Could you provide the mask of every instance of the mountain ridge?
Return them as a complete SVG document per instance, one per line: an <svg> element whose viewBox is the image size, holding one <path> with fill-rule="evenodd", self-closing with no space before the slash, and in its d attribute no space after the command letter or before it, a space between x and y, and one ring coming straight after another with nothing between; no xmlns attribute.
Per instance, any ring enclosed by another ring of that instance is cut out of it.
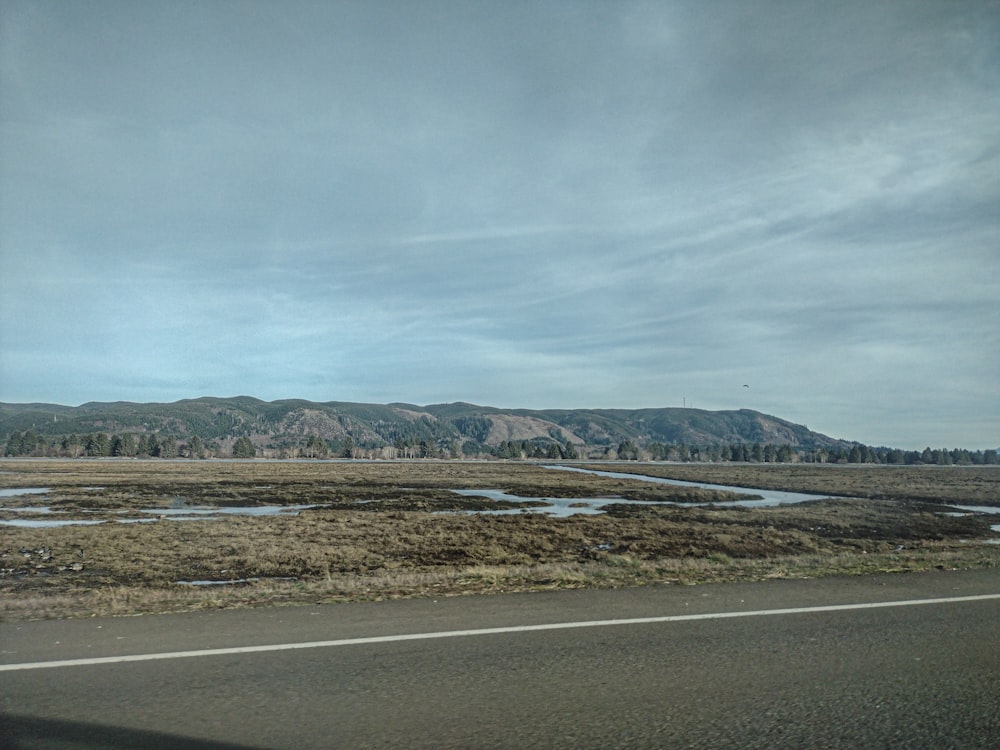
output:
<svg viewBox="0 0 1000 750"><path fill-rule="evenodd" d="M420 405L398 402L383 404L337 401L316 402L303 399L262 400L250 395L226 397L203 396L170 402L88 402L78 406L38 403L22 404L0 403L0 440L16 432L32 430L44 437L106 433L156 434L183 441L195 438L227 448L238 438L247 437L260 450L288 451L299 448L313 435L333 446L344 444L375 449L386 447L402 448L428 441L470 454L492 451L505 444L526 442L541 446L571 444L587 451L616 448L625 443L642 448L657 444L723 445L762 443L804 449L841 449L857 443L830 437L779 417L748 409L714 411L677 407L629 409L530 409L494 407L461 402Z"/></svg>

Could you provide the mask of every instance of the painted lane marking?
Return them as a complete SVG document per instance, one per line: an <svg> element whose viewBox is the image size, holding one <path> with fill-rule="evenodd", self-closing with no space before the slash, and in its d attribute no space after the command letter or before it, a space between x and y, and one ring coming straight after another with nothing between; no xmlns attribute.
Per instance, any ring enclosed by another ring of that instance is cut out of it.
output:
<svg viewBox="0 0 1000 750"><path fill-rule="evenodd" d="M1000 599L1000 593L969 596L791 608L618 619L570 622L378 636L307 642L155 653L8 664L0 664L0 672L97 665L210 656L230 655L396 642L582 628L667 623L765 616L836 612L844 611L969 602Z"/></svg>

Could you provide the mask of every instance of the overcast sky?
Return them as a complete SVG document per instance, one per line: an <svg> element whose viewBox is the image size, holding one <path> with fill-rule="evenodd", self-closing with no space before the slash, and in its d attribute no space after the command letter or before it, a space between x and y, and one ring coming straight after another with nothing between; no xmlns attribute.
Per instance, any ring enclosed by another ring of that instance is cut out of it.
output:
<svg viewBox="0 0 1000 750"><path fill-rule="evenodd" d="M504 407L643 407L754 408L838 437L879 445L987 448L1000 446L1000 7L997 1L858 2L431 0L333 2L3 0L0 16L0 401L75 404L93 400L169 401L203 395L430 404L458 400Z"/></svg>

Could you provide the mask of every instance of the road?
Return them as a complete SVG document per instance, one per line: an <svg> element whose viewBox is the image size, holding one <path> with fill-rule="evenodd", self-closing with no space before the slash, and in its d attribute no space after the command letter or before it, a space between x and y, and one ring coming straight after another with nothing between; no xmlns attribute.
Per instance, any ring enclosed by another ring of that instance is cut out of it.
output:
<svg viewBox="0 0 1000 750"><path fill-rule="evenodd" d="M507 748L993 748L1000 746L1000 572L944 572L686 587L678 586L198 613L121 618L0 624L0 701L4 748Z"/></svg>

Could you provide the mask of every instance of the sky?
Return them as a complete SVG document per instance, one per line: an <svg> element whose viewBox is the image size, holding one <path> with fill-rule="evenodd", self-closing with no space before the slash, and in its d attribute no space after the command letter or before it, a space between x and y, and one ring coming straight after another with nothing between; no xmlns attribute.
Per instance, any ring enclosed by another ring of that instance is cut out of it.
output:
<svg viewBox="0 0 1000 750"><path fill-rule="evenodd" d="M562 0L164 1L1 0L0 7L0 402L170 401L207 395L425 404L459 401L518 408L750 407L836 437L901 448L1000 447L1000 1Z"/></svg>

